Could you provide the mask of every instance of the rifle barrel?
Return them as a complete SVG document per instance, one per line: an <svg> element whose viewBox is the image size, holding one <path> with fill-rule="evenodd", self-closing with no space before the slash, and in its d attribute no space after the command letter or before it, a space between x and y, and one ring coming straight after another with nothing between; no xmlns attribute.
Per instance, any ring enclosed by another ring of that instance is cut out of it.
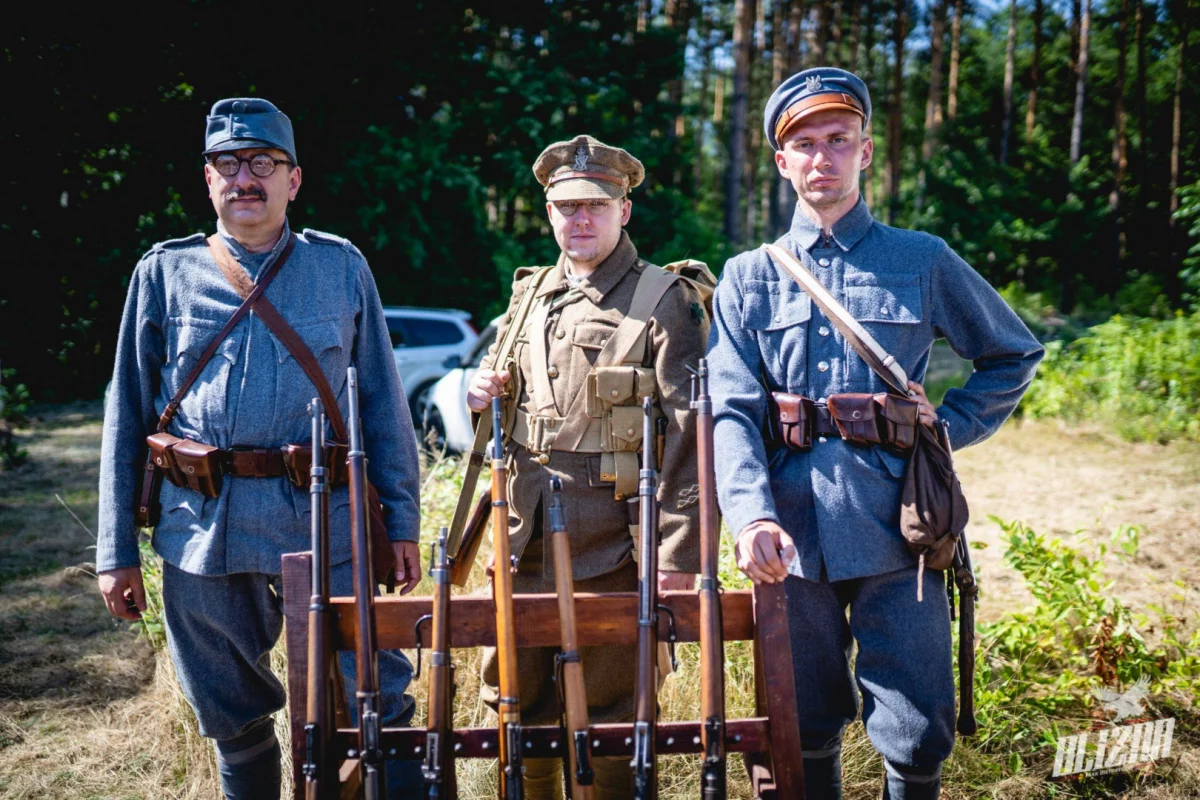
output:
<svg viewBox="0 0 1200 800"><path fill-rule="evenodd" d="M503 800L520 800L523 796L521 777L521 737L516 648L512 600L513 590L508 518L507 470L504 457L503 434L501 428L502 400L498 397L493 399L492 517L494 550L493 588L496 613L496 632L500 695L497 704L499 723L498 738L499 742L500 796Z"/></svg>
<svg viewBox="0 0 1200 800"><path fill-rule="evenodd" d="M308 620L308 657L305 737L306 741L306 757L304 767L306 800L323 800L336 796L338 783L337 760L332 756L329 740L335 727L331 693L332 634L332 613L329 601L328 537L329 489L324 461L324 436L325 418L320 398L313 398L312 403L310 487L312 568L312 584Z"/></svg>
<svg viewBox="0 0 1200 800"><path fill-rule="evenodd" d="M456 795L453 762L453 717L454 667L451 660L449 644L450 609L450 588L447 549L448 528L442 526L437 542L432 545L430 574L434 584L432 603L428 719L425 757L422 769L427 798L452 798Z"/></svg>
<svg viewBox="0 0 1200 800"><path fill-rule="evenodd" d="M658 508L652 399L648 397L643 400L643 440L642 467L639 473L639 549L640 563L638 609L638 634L636 654L636 681L633 768L635 797L639 800L653 800L657 795L655 768L655 748L657 705L657 615Z"/></svg>

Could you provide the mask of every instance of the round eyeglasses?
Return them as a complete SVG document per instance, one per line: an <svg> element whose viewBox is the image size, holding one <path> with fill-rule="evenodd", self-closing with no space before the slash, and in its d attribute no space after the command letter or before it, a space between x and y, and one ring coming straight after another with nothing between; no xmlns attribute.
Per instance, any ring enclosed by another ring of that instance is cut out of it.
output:
<svg viewBox="0 0 1200 800"><path fill-rule="evenodd" d="M575 215L580 208L586 208L590 214L594 216L602 214L610 208L612 201L608 200L594 199L589 201L569 200L560 200L552 201L554 205L561 215L565 217L570 217Z"/></svg>
<svg viewBox="0 0 1200 800"><path fill-rule="evenodd" d="M293 162L287 159L276 159L267 154L257 154L248 158L244 158L231 154L223 154L210 158L208 162L223 176L230 177L236 176L240 170L241 163L248 163L250 172L257 177L264 178L268 177L276 171L277 165L284 164L294 166Z"/></svg>

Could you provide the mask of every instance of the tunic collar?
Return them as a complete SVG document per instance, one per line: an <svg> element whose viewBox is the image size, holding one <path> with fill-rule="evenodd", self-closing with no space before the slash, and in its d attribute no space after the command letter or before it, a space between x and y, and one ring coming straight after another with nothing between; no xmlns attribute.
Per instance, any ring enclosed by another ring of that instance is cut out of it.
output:
<svg viewBox="0 0 1200 800"><path fill-rule="evenodd" d="M237 261L245 267L247 256L262 255L251 253L227 231L218 218L217 225L217 231L221 238ZM256 280L262 274L267 267L275 261L286 245L291 235L290 226L285 217L284 225L279 239L268 253L256 273L251 276Z"/></svg>
<svg viewBox="0 0 1200 800"><path fill-rule="evenodd" d="M637 252L626 231L622 230L619 241L611 254L590 274L584 277L575 288L597 305L621 280L625 275L638 261ZM542 283L537 293L539 297L556 292L568 287L565 271L566 254L561 254L553 271Z"/></svg>
<svg viewBox="0 0 1200 800"><path fill-rule="evenodd" d="M849 251L866 235L874 221L865 201L860 197L856 205L833 225L832 232L833 241L844 251ZM812 249L824 236L820 226L805 215L797 203L790 230L791 237L806 250Z"/></svg>

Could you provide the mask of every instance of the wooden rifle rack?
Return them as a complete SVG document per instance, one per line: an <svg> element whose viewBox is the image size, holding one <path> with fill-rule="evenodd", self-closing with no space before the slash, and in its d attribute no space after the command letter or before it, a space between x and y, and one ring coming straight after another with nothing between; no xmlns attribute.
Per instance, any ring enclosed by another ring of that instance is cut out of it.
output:
<svg viewBox="0 0 1200 800"><path fill-rule="evenodd" d="M755 640L756 718L726 720L726 751L743 753L755 797L771 800L804 797L802 757L790 641L783 584L759 585L752 589L722 592L724 641ZM308 610L311 594L311 553L285 554L282 559L290 721L295 800L304 798L304 776L308 646ZM575 599L580 643L591 645L636 645L637 592L605 594L577 593ZM414 623L432 609L429 596L401 597L394 595L376 599L377 640L379 649L415 648ZM556 594L514 595L517 647L559 646L561 642ZM469 648L495 645L495 615L490 595L451 597L451 647ZM699 641L699 599L696 591L673 591L660 594L660 602L674 611L678 642ZM656 751L660 754L700 753L700 721L658 723ZM631 755L632 722L590 725L594 756ZM426 728L383 728L381 741L388 758L422 759ZM456 758L493 758L497 752L496 727L455 729ZM523 727L524 757L561 757L563 744L559 726ZM331 599L337 618L335 637L339 650L354 650L356 634L353 597L336 597ZM358 729L339 729L331 746L344 753L356 747ZM666 641L667 621L660 621L659 641Z"/></svg>

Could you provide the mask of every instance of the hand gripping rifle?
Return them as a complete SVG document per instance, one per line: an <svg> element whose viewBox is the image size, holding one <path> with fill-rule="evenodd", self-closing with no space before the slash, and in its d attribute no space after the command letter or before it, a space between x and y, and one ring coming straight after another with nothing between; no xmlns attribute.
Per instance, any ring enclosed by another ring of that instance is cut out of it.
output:
<svg viewBox="0 0 1200 800"><path fill-rule="evenodd" d="M432 614L422 616L417 620L414 630L417 646L417 661L414 679L420 678L421 669L421 625L428 620L431 624L431 635L426 746L422 772L425 790L423 796L429 800L451 800L457 797L453 759L453 723L454 667L451 660L449 643L450 631L450 583L447 550L448 527L442 526L440 530L438 541L431 545L430 575L433 581Z"/></svg>
<svg viewBox="0 0 1200 800"><path fill-rule="evenodd" d="M637 800L654 800L657 796L657 781L655 771L655 749L657 706L657 666L658 632L657 573L659 534L659 505L657 497L657 478L654 447L653 405L650 397L643 400L643 456L639 479L640 520L638 622L636 657L635 713L632 767L634 778L634 795Z"/></svg>
<svg viewBox="0 0 1200 800"><path fill-rule="evenodd" d="M573 800L591 800L594 796L594 772L592 768L589 742L587 705L583 673L577 638L570 549L565 510L561 499L562 481L556 476L551 479L551 501L549 507L549 527L555 565L555 575L562 640L562 652L556 656L556 675L560 696L560 706L565 711L564 740L567 752L569 797Z"/></svg>
<svg viewBox="0 0 1200 800"><path fill-rule="evenodd" d="M330 604L329 571L329 501L330 491L324 455L324 438L325 418L320 398L313 398L310 408L312 419L312 455L310 473L311 532L312 560L312 589L308 620L308 654L307 709L305 730L306 758L303 768L306 800L328 800L338 797L338 760L328 743L336 728L335 704L342 696L341 674L333 644L334 613Z"/></svg>
<svg viewBox="0 0 1200 800"><path fill-rule="evenodd" d="M701 573L699 593L700 623L702 747L704 755L701 774L701 797L705 800L723 800L726 796L726 756L724 744L725 717L723 628L718 570L719 520L715 490L714 425L712 403L708 390L707 360L702 358L692 376L692 409L697 413L697 435L699 518Z"/></svg>
<svg viewBox="0 0 1200 800"><path fill-rule="evenodd" d="M518 694L517 656L513 612L512 559L510 549L508 517L507 478L501 422L503 409L500 397L492 400L493 446L492 471L492 512L494 556L493 590L496 619L497 658L499 667L498 732L500 780L500 797L504 800L519 800L523 799L520 708Z"/></svg>
<svg viewBox="0 0 1200 800"><path fill-rule="evenodd" d="M380 745L380 702L374 593L376 584L372 575L371 542L368 527L366 462L359 414L357 369L350 366L347 381L349 412L349 485L352 550L354 569L355 605L358 631L356 654L360 773L364 797L368 800L383 800L386 794L383 751Z"/></svg>

